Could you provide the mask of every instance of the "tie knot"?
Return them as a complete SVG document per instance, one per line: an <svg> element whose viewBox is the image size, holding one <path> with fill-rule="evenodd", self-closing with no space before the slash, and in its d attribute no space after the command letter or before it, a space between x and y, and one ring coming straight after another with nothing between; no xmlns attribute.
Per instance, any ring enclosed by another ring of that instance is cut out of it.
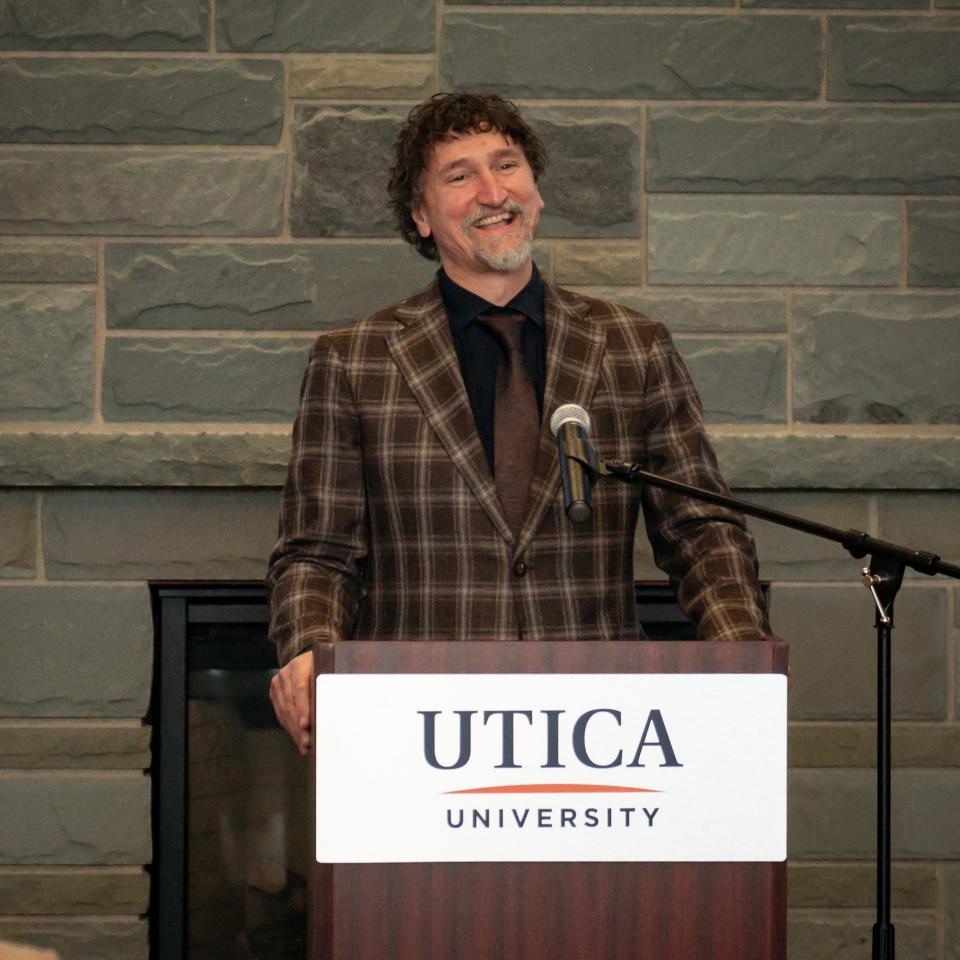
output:
<svg viewBox="0 0 960 960"><path fill-rule="evenodd" d="M522 340L523 325L526 319L522 313L499 313L497 314L485 314L480 317L481 322L496 336L506 351L523 353Z"/></svg>

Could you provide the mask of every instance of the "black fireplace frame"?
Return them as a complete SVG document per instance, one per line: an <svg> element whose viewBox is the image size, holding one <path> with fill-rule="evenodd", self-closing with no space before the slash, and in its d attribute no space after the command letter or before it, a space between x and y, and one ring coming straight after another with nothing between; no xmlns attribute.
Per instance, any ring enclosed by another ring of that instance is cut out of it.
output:
<svg viewBox="0 0 960 960"><path fill-rule="evenodd" d="M186 928L183 896L186 888L186 786L187 764L186 729L189 654L188 643L191 627L200 624L253 624L262 628L265 639L268 616L263 583L233 582L150 583L155 635L153 687L149 720L152 726L152 760L153 857L150 908L150 955L153 960L183 960ZM260 678L264 669L276 668L272 656L268 666L260 653L251 658L249 650L237 650L235 668L255 670Z"/></svg>

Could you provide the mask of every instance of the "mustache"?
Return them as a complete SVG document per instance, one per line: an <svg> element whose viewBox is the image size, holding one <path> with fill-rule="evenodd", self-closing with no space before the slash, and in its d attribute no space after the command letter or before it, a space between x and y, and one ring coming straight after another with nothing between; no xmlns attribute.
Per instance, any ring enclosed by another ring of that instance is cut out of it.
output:
<svg viewBox="0 0 960 960"><path fill-rule="evenodd" d="M511 198L507 198L502 205L495 207L488 207L484 206L479 208L468 216L464 221L464 227L468 228L473 226L481 220L494 215L505 212L516 214L526 217L526 210L521 204Z"/></svg>

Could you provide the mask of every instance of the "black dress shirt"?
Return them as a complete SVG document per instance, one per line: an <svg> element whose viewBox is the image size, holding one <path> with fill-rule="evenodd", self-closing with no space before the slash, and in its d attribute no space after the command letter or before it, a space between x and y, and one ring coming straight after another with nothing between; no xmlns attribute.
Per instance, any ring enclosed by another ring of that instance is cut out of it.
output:
<svg viewBox="0 0 960 960"><path fill-rule="evenodd" d="M546 358L546 336L543 283L536 265L526 286L506 305L498 306L467 290L450 279L442 268L438 272L439 287L448 316L459 364L479 435L492 471L494 467L494 404L496 375L501 349L495 335L477 320L484 313L520 312L526 319L523 328L524 361L535 389L539 413L542 421Z"/></svg>

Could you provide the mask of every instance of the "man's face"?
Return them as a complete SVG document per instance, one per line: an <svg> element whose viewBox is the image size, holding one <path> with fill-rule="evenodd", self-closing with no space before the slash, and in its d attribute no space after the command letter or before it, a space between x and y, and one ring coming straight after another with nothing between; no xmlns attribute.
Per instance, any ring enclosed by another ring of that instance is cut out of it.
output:
<svg viewBox="0 0 960 960"><path fill-rule="evenodd" d="M496 131L458 134L435 145L421 184L421 197L411 214L422 237L433 236L445 270L458 282L495 272L511 273L528 270L534 236L543 204L529 164L521 148Z"/></svg>

